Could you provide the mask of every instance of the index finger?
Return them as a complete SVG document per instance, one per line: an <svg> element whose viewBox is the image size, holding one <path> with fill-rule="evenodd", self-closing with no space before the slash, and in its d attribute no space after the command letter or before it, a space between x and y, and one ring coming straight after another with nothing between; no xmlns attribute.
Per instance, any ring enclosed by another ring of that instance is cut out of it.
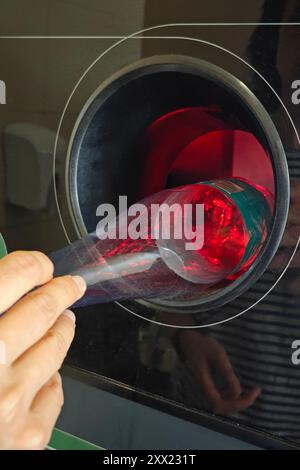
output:
<svg viewBox="0 0 300 470"><path fill-rule="evenodd" d="M220 374L223 378L227 386L227 392L234 398L239 397L242 391L241 385L239 380L233 368L229 358L223 346L220 346L211 359L214 365L217 369Z"/></svg>
<svg viewBox="0 0 300 470"><path fill-rule="evenodd" d="M202 391L209 402L214 408L219 404L222 399L219 391L216 386L216 385L212 376L211 369L206 359L202 361L200 361L195 372L195 377Z"/></svg>
<svg viewBox="0 0 300 470"><path fill-rule="evenodd" d="M0 313L4 312L28 292L35 287L43 284L49 281L53 275L53 265L49 258L42 253L35 251L30 252L24 251L16 251L6 256L0 260Z"/></svg>

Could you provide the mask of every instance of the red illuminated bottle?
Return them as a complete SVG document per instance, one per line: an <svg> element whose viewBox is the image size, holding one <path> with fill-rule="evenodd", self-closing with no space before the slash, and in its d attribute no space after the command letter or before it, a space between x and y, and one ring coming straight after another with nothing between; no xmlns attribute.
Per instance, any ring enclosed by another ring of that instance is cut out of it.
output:
<svg viewBox="0 0 300 470"><path fill-rule="evenodd" d="M250 266L259 253L266 239L271 222L271 213L272 199L270 194L262 188L257 188L245 181L237 179L224 179L185 186L169 196L165 201L168 207L180 200L182 205L191 203L195 209L199 204L203 206L203 226L198 228L203 231L203 240L199 237L202 242L198 249L196 237L194 239L195 245L194 249L186 249L186 238L169 240L159 239L157 243L163 259L166 252L165 261L168 266L181 277L193 283L213 285L229 276L232 276L245 270Z"/></svg>
<svg viewBox="0 0 300 470"><path fill-rule="evenodd" d="M181 295L187 298L197 284L201 288L214 285L229 277L236 277L251 266L265 242L271 222L271 208L267 193L261 188L257 188L245 181L234 179L224 179L188 185L159 192L143 200L139 205L142 209L137 216L124 212L115 220L110 232L106 235L93 233L78 241L53 255L56 274L78 274L84 277L89 287L83 303L108 302L114 300L140 298L175 298ZM132 232L131 227L143 226L139 236ZM125 232L127 236L119 236Z"/></svg>

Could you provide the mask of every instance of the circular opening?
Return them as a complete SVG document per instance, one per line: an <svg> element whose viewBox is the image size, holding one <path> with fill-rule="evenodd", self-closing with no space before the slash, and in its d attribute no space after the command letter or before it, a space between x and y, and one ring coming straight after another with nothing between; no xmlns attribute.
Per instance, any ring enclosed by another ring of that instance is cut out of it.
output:
<svg viewBox="0 0 300 470"><path fill-rule="evenodd" d="M94 231L98 221L96 210L100 203L109 203L117 207L119 195L127 195L129 204L165 188L203 181L232 177L246 180L267 192L272 209L273 222L262 250L246 271L205 290L201 289L192 298L179 301L147 301L148 305L176 308L179 312L214 308L234 298L253 284L267 267L279 244L285 225L288 208L288 172L286 167L284 151L277 132L269 116L260 103L245 85L223 70L209 63L184 57L162 57L144 60L118 74L96 91L85 105L74 130L69 155L68 181L69 199L74 221L80 235Z"/></svg>

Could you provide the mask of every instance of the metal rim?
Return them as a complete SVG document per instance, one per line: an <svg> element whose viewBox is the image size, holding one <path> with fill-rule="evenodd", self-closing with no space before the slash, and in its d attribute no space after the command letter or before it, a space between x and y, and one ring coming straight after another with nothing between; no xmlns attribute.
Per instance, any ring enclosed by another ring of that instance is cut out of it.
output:
<svg viewBox="0 0 300 470"><path fill-rule="evenodd" d="M77 185L77 173L80 145L90 122L97 110L117 91L132 80L148 75L168 71L180 72L204 78L224 88L247 107L247 109L257 121L258 127L262 130L270 151L275 179L275 210L271 230L265 245L261 252L248 271L242 275L235 281L218 292L209 295L197 301L184 303L180 302L164 303L146 300L138 300L142 304L163 310L176 309L177 313L195 313L219 307L239 296L255 283L267 268L278 248L284 231L288 214L289 202L289 175L283 145L271 118L261 103L247 86L237 78L220 67L203 60L179 55L161 55L141 60L121 70L100 85L86 102L77 120L71 136L67 157L66 183L68 204L73 222L79 236L83 236L87 233L80 209Z"/></svg>

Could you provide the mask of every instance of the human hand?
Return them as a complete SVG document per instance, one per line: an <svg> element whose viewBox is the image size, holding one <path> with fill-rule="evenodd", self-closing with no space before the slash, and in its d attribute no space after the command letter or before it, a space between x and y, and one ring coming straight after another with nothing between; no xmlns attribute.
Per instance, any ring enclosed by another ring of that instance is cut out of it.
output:
<svg viewBox="0 0 300 470"><path fill-rule="evenodd" d="M19 251L11 254L0 260L0 313L7 312L0 319L0 449L43 449L47 445L63 403L63 393L59 370L73 338L75 329L75 318L73 313L66 309L82 296L86 288L84 281L78 277L69 276L53 279L53 264L43 253Z"/></svg>
<svg viewBox="0 0 300 470"><path fill-rule="evenodd" d="M261 392L260 388L256 387L243 393L240 382L234 371L224 347L215 339L192 330L184 330L180 337L180 344L186 358L186 362L190 367L194 377L212 409L216 414L229 415L239 412L251 406ZM225 385L223 389L218 389L214 379L215 372L221 377Z"/></svg>

